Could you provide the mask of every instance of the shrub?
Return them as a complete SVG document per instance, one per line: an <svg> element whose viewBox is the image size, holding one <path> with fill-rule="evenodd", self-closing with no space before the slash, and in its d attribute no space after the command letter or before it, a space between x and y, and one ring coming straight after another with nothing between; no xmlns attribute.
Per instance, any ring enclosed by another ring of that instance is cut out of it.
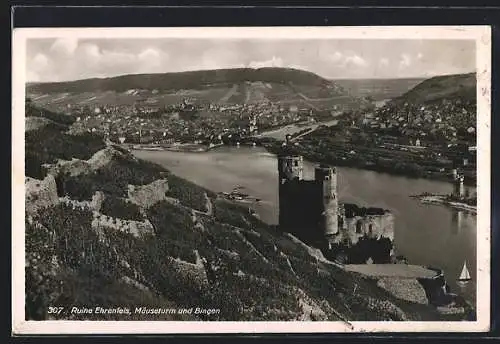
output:
<svg viewBox="0 0 500 344"><path fill-rule="evenodd" d="M201 211L207 211L205 194L210 198L216 198L216 195L210 191L185 180L173 174L169 174L168 179L169 188L168 195L179 200L182 204L191 208Z"/></svg>
<svg viewBox="0 0 500 344"><path fill-rule="evenodd" d="M129 220L141 221L143 218L140 207L135 204L131 203L127 203L124 199L113 196L107 196L104 200L102 205L101 212L106 215L117 218Z"/></svg>
<svg viewBox="0 0 500 344"><path fill-rule="evenodd" d="M41 165L47 163L54 163L57 159L70 160L74 158L87 160L95 153L105 147L101 138L92 134L72 135L65 134L58 129L48 126L40 129L30 131L25 134L25 158L26 162L25 171L26 175L38 179L43 178L43 174Z"/></svg>

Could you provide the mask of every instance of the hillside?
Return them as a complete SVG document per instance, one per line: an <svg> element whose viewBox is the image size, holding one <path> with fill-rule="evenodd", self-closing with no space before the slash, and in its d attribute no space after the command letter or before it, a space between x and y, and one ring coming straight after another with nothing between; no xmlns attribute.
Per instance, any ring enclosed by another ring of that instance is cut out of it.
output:
<svg viewBox="0 0 500 344"><path fill-rule="evenodd" d="M181 103L186 98L199 105L218 104L254 104L266 102L282 103L285 107L293 105L309 109L330 109L337 105L359 104L360 98L352 97L339 85L307 71L283 68L264 68L258 69L240 68L156 74L127 75L109 78L80 80L67 82L27 84L26 91L37 105L57 111L67 111L68 107L91 106L128 106L137 105L162 107Z"/></svg>
<svg viewBox="0 0 500 344"><path fill-rule="evenodd" d="M319 250L309 247L292 236L265 224L241 207L221 199L214 193L188 182L157 165L137 159L127 151L115 146L104 146L97 136L89 135L83 137L67 134L64 126L50 127L51 138L45 137L47 127L33 128L26 136L26 159L30 162L26 180L26 314L28 319L146 320L438 320L436 309L423 303L409 300L393 289L399 289L397 280L389 287L357 273L345 271L342 267L325 259ZM211 314L147 314L147 309L168 308L192 308L219 309ZM71 307L95 306L125 308L124 314L93 314L71 313ZM61 315L47 315L48 305L66 307ZM423 290L415 280L412 290L426 299ZM39 109L38 114L44 118L45 111Z"/></svg>
<svg viewBox="0 0 500 344"><path fill-rule="evenodd" d="M474 101L476 98L476 73L470 73L468 74L463 74L440 76L430 78L423 81L407 92L393 100L397 104L407 103L412 104L422 104L439 102L444 99L451 100L461 99L463 101Z"/></svg>
<svg viewBox="0 0 500 344"><path fill-rule="evenodd" d="M334 84L313 73L296 69L280 68L261 68L257 69L245 68L238 68L234 69L225 69L194 71L172 73L125 75L116 77L87 79L67 82L35 83L27 85L27 91L34 93L60 93L65 92L78 93L100 91L108 91L123 92L130 89L153 90L162 91L166 90L197 89L219 85L236 84L247 82L264 82L280 84L286 84L290 83L307 86L321 86L328 87Z"/></svg>
<svg viewBox="0 0 500 344"><path fill-rule="evenodd" d="M360 97L370 97L376 101L386 100L398 97L405 93L423 81L423 78L405 78L401 79L338 79L334 82L346 90L353 96Z"/></svg>

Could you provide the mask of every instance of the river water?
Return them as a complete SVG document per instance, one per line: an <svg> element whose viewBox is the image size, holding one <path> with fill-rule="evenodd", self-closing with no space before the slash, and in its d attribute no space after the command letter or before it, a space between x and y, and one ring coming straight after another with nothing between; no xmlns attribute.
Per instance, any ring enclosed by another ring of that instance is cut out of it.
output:
<svg viewBox="0 0 500 344"><path fill-rule="evenodd" d="M358 169L339 167L338 172L338 190L340 201L355 203L362 206L375 206L391 210L395 216L395 244L396 252L405 256L411 264L431 266L443 269L447 280L453 292L459 293L474 303L476 299L476 216L439 205L427 205L409 196L425 192L440 193L451 193L452 187L451 183L421 179L415 179ZM197 153L162 151L134 151L134 155L140 158L161 164L175 174L216 192L223 191L229 192L237 185L245 186L244 192L261 199L260 203L249 203L265 222L276 224L278 217L278 177L276 156L259 147L223 147L209 152ZM465 260L473 280L465 287L459 288L455 282L459 275ZM313 178L314 163L305 162L304 175L306 179Z"/></svg>

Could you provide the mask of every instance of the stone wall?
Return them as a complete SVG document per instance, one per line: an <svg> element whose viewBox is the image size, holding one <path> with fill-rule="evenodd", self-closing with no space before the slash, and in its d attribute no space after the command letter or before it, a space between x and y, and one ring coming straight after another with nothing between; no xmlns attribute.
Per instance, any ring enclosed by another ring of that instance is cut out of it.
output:
<svg viewBox="0 0 500 344"><path fill-rule="evenodd" d="M166 193L169 189L168 181L165 179L161 179L153 182L149 184L141 186L128 185L128 199L133 203L139 206L144 208L148 208L157 203L161 201L166 199Z"/></svg>
<svg viewBox="0 0 500 344"><path fill-rule="evenodd" d="M125 157L126 153L121 152L113 147L107 147L97 152L88 160L82 160L74 158L71 160L64 160L60 159L54 164L43 164L42 166L47 173L57 176L61 174L68 174L72 176L77 176L83 174L88 174L96 170L105 166L117 158ZM129 159L135 159L132 155Z"/></svg>
<svg viewBox="0 0 500 344"><path fill-rule="evenodd" d="M344 242L348 240L350 244L356 244L361 237L366 236L376 239L382 237L390 239L392 242L394 239L394 222L395 218L393 214L389 212L384 213L386 214L380 215L354 216L354 217L344 219L343 227L334 238L333 242L338 243Z"/></svg>
<svg viewBox="0 0 500 344"><path fill-rule="evenodd" d="M89 165L87 161L74 158L71 160L64 160L60 159L54 164L43 164L42 166L48 174L52 174L56 176L67 174L74 177L83 174L89 174L92 170L91 166Z"/></svg>
<svg viewBox="0 0 500 344"><path fill-rule="evenodd" d="M26 213L32 213L43 207L47 207L58 203L59 201L55 179L52 175L48 175L47 177L42 180L34 179L36 178L26 177L25 180L25 195Z"/></svg>
<svg viewBox="0 0 500 344"><path fill-rule="evenodd" d="M104 193L100 191L96 191L96 193L92 197L92 201L79 201L71 199L67 196L58 198L60 202L73 207L74 208L78 208L83 210L85 209L94 211L98 212L100 211L105 197Z"/></svg>
<svg viewBox="0 0 500 344"><path fill-rule="evenodd" d="M111 217L100 213L94 212L94 218L92 222L92 227L97 230L101 227L108 228L115 230L121 231L139 238L145 235L154 235L154 228L150 221L147 219L141 222L142 221L125 220L118 218Z"/></svg>

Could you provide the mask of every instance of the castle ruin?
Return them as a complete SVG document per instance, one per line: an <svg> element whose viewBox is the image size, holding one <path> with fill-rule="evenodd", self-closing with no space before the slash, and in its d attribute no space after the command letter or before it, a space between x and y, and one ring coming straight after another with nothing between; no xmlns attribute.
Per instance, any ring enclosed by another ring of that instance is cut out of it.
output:
<svg viewBox="0 0 500 344"><path fill-rule="evenodd" d="M339 202L337 188L337 168L319 164L314 170L314 179L310 180L304 179L304 162L302 156L294 154L288 149L288 141L283 150L278 156L279 198L279 224L283 231L289 232L308 244L323 249L331 249L333 244L341 244L347 246L355 245L361 237L376 238L382 237L394 240L394 215L387 210L379 208L364 208L351 204L344 204Z"/></svg>

